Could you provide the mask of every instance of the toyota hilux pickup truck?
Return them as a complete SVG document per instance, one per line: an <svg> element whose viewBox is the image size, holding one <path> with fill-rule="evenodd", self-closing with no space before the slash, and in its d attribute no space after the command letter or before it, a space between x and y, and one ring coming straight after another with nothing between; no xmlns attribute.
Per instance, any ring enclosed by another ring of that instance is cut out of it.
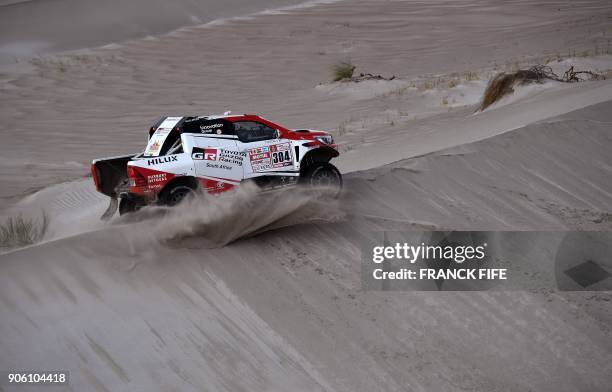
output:
<svg viewBox="0 0 612 392"><path fill-rule="evenodd" d="M304 129L291 130L254 114L233 115L229 112L223 115L197 116L166 116L161 118L149 129L147 145L142 153L93 160L91 167L92 177L98 191L110 197L110 205L102 219L108 219L114 215L118 207L120 215L134 211L151 204L174 206L190 195L199 192L219 194L234 188L245 182L253 182L263 190L301 185L328 189L333 196L339 195L342 185L341 172L329 162L340 154L329 132Z"/></svg>

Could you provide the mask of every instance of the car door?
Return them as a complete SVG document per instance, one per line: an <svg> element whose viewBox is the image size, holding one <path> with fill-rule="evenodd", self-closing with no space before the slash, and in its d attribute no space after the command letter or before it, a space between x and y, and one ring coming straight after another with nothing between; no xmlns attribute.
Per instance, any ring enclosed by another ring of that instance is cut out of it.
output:
<svg viewBox="0 0 612 392"><path fill-rule="evenodd" d="M239 148L244 154L244 177L247 178L265 175L286 175L297 171L294 152L290 141L286 139L280 139L278 131L256 121L240 121L234 123L235 131L238 138L237 143Z"/></svg>
<svg viewBox="0 0 612 392"><path fill-rule="evenodd" d="M220 135L194 135L194 145L192 149L192 157L194 164L196 176L216 181L220 181L234 185L242 180L243 174L243 168L244 154L239 151L235 137Z"/></svg>

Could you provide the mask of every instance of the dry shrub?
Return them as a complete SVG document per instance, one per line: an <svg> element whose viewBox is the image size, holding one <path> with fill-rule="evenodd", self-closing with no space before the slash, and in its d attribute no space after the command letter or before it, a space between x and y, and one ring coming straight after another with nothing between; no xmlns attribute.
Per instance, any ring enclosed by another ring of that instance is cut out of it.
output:
<svg viewBox="0 0 612 392"><path fill-rule="evenodd" d="M47 214L43 212L41 220L39 221L32 219L26 219L21 216L11 217L1 224L0 225L0 248L11 249L31 245L40 241L44 236L48 228L49 222L49 218Z"/></svg>
<svg viewBox="0 0 612 392"><path fill-rule="evenodd" d="M606 76L589 70L583 71L575 70L573 65L561 76L554 73L551 67L543 65L536 65L527 70L521 70L511 73L500 73L490 80L485 90L479 110L483 110L506 95L513 93L515 85L524 85L530 83L540 83L545 79L566 83L571 83L592 80L605 80Z"/></svg>
<svg viewBox="0 0 612 392"><path fill-rule="evenodd" d="M480 106L480 110L483 110L503 97L514 92L514 87L517 85L522 85L535 82L541 82L542 77L538 72L531 70L520 70L513 73L500 73L490 80L485 90L482 101Z"/></svg>
<svg viewBox="0 0 612 392"><path fill-rule="evenodd" d="M354 71L356 67L349 61L343 61L333 66L333 81L339 81L352 78Z"/></svg>

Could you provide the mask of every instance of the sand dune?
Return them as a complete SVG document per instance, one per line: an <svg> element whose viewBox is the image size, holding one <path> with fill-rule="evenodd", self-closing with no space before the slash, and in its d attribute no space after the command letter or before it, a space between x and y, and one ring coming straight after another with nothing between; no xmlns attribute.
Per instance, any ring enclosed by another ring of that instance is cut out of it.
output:
<svg viewBox="0 0 612 392"><path fill-rule="evenodd" d="M175 224L178 216L143 222L114 224L99 231L48 243L2 256L0 282L2 368L44 367L52 360L55 367L71 369L72 389L145 390L197 390L203 385L216 390L418 390L523 390L530 388L545 391L608 390L611 352L609 293L511 292L483 293L390 293L365 292L360 289L360 245L377 230L438 228L451 229L612 229L610 214L612 187L609 183L611 100L489 139L348 176L342 201L347 215L336 222L311 222L308 214L300 216L301 203L295 203L296 211L285 210L295 225L262 233L220 248L210 244L208 235ZM222 232L229 222L201 212L201 227ZM544 255L554 250L555 241L542 242ZM552 265L542 271L540 287L552 272ZM190 240L176 242L176 234Z"/></svg>
<svg viewBox="0 0 612 392"><path fill-rule="evenodd" d="M0 76L0 135L5 142L0 159L0 215L50 213L51 225L44 243L0 255L0 369L69 369L72 376L68 390L369 391L543 391L610 390L612 355L610 292L562 292L554 257L566 230L594 230L605 236L612 231L612 134L612 84L608 81L568 85L548 84L525 89L481 113L474 113L478 98L491 73L548 60L553 66L581 65L607 72L612 61L605 51L612 7L609 1L535 3L523 0L434 2L354 0L194 27L82 53L55 54L17 62L18 72L4 67ZM228 109L262 113L289 126L333 129L343 153L337 162L345 174L345 189L340 201L315 200L300 192L259 195L246 188L223 199L203 199L170 211L160 208L146 209L135 216L102 222L98 219L107 203L86 177L90 159L142 150L147 125L161 114L219 113ZM528 252L517 252L500 240L501 255L511 255L524 278L520 289L479 292L385 292L364 290L361 283L361 247L383 230L431 230L552 230L534 235ZM205 3L181 2L157 25L161 3L149 2L149 12L101 37L106 42L194 24ZM21 33L13 27L22 11L38 19L53 2L33 1L3 6L0 43L42 33L66 16ZM395 81L352 84L330 83L330 66L346 58L356 63L358 71L398 76ZM57 47L34 47L34 51L89 46L98 24L72 40L65 38L77 24L56 29ZM269 4L236 1L236 7L222 8L223 17ZM101 23L108 21L112 8L100 4L92 9Z"/></svg>
<svg viewBox="0 0 612 392"><path fill-rule="evenodd" d="M63 51L88 48L122 42L128 40L163 34L187 26L200 25L208 22L246 15L270 9L297 5L305 2L298 0L227 0L220 2L207 0L166 2L157 0L108 1L100 2L88 0L63 0L51 2L40 0L9 0L0 2L0 64L13 62L17 59Z"/></svg>
<svg viewBox="0 0 612 392"><path fill-rule="evenodd" d="M371 0L334 3L280 14L266 14L247 20L237 20L218 25L185 29L163 37L127 42L120 46L81 55L49 56L18 63L22 73L3 72L0 99L0 136L12 138L11 148L3 151L0 161L0 177L3 183L0 193L0 208L19 199L24 192L86 175L91 158L134 152L143 149L144 130L162 114L222 113L227 110L258 113L291 127L335 129L346 120L365 124L365 131L355 136L338 137L339 141L352 140L351 148L357 148L374 135L400 131L410 136L422 124L412 121L421 114L418 102L427 98L427 91L415 101L410 94L393 94L395 85L379 88L380 94L364 99L358 94L340 95L328 93L317 85L331 81L331 66L340 60L350 59L358 66L356 71L395 75L408 85L441 75L473 73L486 81L489 70L564 56L611 49L606 38L612 8L608 1L585 1L578 6L561 1L542 4L516 0L502 4L471 1L424 3L408 1L379 2ZM389 112L398 114L393 129L387 130ZM438 112L449 110L438 101Z"/></svg>

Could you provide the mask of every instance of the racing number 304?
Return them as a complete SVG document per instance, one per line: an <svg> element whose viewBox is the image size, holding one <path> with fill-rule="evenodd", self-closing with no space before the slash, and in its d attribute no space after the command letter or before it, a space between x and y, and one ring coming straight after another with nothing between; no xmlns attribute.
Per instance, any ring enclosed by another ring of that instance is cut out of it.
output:
<svg viewBox="0 0 612 392"><path fill-rule="evenodd" d="M272 153L272 157L273 161L274 164L279 163L280 163L291 160L290 156L289 151L278 151L280 152L276 152Z"/></svg>

